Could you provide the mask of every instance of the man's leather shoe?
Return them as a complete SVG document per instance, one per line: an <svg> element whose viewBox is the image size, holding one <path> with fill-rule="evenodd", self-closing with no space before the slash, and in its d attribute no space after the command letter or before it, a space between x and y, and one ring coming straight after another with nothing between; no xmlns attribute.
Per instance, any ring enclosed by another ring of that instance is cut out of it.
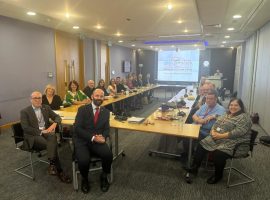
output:
<svg viewBox="0 0 270 200"><path fill-rule="evenodd" d="M102 173L100 177L100 183L101 191L106 192L109 190L110 185L108 181L107 174L103 173Z"/></svg>
<svg viewBox="0 0 270 200"><path fill-rule="evenodd" d="M57 175L58 173L55 165L50 164L48 168L48 174L51 175Z"/></svg>
<svg viewBox="0 0 270 200"><path fill-rule="evenodd" d="M58 173L58 177L61 181L62 182L67 183L71 183L71 179L65 174L63 172L59 172L61 173Z"/></svg>
<svg viewBox="0 0 270 200"><path fill-rule="evenodd" d="M215 184L221 180L223 178L221 177L217 177L215 175L211 176L211 177L207 179L207 183L210 184Z"/></svg>
<svg viewBox="0 0 270 200"><path fill-rule="evenodd" d="M82 178L81 187L81 191L85 194L87 194L89 192L90 188L88 180L84 178Z"/></svg>

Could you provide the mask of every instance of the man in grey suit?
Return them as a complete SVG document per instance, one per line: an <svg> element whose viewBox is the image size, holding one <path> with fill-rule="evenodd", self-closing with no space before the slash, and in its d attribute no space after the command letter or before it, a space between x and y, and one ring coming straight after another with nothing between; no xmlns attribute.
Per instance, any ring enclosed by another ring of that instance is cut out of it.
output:
<svg viewBox="0 0 270 200"><path fill-rule="evenodd" d="M42 105L42 93L36 91L31 94L30 102L31 100L32 105L27 107L21 111L21 124L24 131L24 148L28 149L39 150L43 150L47 149L47 153L50 164L47 172L51 175L57 175L61 181L67 183L71 183L70 178L65 175L62 170L58 155L57 146L57 142L55 132L56 125L62 122L60 116L53 112L50 107L46 105ZM54 122L50 124L50 118Z"/></svg>

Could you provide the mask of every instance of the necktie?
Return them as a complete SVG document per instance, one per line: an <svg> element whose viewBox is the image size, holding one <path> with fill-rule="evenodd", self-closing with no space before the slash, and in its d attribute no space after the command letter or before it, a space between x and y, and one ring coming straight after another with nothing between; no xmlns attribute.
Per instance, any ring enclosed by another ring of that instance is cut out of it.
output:
<svg viewBox="0 0 270 200"><path fill-rule="evenodd" d="M98 120L99 114L99 109L97 106L96 111L94 117L94 125L96 126Z"/></svg>

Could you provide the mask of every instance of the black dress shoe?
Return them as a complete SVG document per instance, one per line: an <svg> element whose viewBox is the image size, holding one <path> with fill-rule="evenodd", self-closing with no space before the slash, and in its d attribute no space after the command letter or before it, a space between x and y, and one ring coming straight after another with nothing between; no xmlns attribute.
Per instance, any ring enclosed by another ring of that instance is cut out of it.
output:
<svg viewBox="0 0 270 200"><path fill-rule="evenodd" d="M90 188L89 183L87 179L83 178L81 184L81 191L85 194L87 194L89 192Z"/></svg>
<svg viewBox="0 0 270 200"><path fill-rule="evenodd" d="M215 184L221 180L223 178L221 177L217 177L215 175L211 176L211 177L207 179L207 183L210 184Z"/></svg>
<svg viewBox="0 0 270 200"><path fill-rule="evenodd" d="M102 173L100 177L100 185L101 191L106 192L109 190L110 185L107 178L107 174L103 173Z"/></svg>

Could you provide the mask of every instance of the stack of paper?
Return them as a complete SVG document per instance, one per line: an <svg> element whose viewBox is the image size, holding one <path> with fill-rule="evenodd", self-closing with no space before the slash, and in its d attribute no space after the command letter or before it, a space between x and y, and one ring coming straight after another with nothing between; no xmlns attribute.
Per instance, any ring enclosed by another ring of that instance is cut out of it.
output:
<svg viewBox="0 0 270 200"><path fill-rule="evenodd" d="M140 123L146 118L138 117L130 117L130 119L129 117L127 121L130 123Z"/></svg>

